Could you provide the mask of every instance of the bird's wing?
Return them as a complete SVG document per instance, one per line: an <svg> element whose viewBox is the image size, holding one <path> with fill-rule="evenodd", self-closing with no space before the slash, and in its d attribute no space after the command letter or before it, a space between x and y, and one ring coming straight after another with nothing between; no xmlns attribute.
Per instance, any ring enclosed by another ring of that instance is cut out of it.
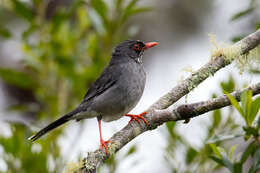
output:
<svg viewBox="0 0 260 173"><path fill-rule="evenodd" d="M117 80L117 78L114 78L119 74L115 75L112 74L116 72L116 70L112 67L110 66L104 69L104 70L97 80L92 84L87 92L84 97L83 102L84 103L97 96L101 94L111 87L116 84Z"/></svg>

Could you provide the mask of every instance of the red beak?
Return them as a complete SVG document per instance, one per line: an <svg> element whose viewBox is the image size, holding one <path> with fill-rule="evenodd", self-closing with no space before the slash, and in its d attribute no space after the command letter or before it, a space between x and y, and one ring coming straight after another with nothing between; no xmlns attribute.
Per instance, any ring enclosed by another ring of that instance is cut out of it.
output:
<svg viewBox="0 0 260 173"><path fill-rule="evenodd" d="M143 49L145 50L153 47L159 44L157 43L159 42L147 42L149 43L145 43L145 45Z"/></svg>

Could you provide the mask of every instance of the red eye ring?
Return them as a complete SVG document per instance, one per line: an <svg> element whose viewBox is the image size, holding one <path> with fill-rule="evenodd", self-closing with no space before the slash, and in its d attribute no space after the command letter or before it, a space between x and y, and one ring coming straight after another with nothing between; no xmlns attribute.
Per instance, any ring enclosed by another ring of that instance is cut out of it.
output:
<svg viewBox="0 0 260 173"><path fill-rule="evenodd" d="M133 49L136 51L140 51L140 44L136 43L135 45L134 43Z"/></svg>

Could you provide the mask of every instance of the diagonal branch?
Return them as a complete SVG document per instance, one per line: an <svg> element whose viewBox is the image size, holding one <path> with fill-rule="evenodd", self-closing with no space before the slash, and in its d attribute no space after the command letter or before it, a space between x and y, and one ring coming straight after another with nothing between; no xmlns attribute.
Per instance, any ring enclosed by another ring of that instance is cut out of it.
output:
<svg viewBox="0 0 260 173"><path fill-rule="evenodd" d="M188 93L195 88L202 82L210 76L212 76L219 70L230 64L234 59L232 58L225 57L225 55L221 55L217 57L216 57L202 67L181 83L176 86L169 92L163 96L149 108L149 110L158 109L164 109L170 106ZM240 49L237 53L237 57L241 55L247 54L248 52L260 44L260 29L255 32L241 40L232 46L235 48L236 47L240 47Z"/></svg>
<svg viewBox="0 0 260 173"><path fill-rule="evenodd" d="M169 92L162 97L156 102L147 110L148 114L144 117L149 121L149 126L147 126L143 123L139 124L135 123L126 126L118 132L113 135L109 140L112 140L113 142L109 147L109 154L115 154L119 150L125 145L136 137L145 131L154 129L165 122L170 121L175 121L193 117L200 115L209 111L213 110L230 105L230 103L226 97L227 96L223 96L203 102L196 103L190 104L182 105L171 111L167 108L172 105L181 98L187 94L196 87L202 82L210 76L213 76L219 69L223 68L228 65L233 61L235 57L246 54L255 47L260 44L260 29L231 46L238 50L231 57L227 57L224 53L216 57L206 64L193 74L175 87ZM89 173L96 172L96 168L109 157L103 152L105 151L97 150L94 152L89 152L87 157L83 159L83 164L79 170L73 172L78 172L80 173L85 172ZM249 88L253 90L253 94L260 94L260 83L259 83ZM233 93L234 97L239 100L239 97L242 91L237 91Z"/></svg>

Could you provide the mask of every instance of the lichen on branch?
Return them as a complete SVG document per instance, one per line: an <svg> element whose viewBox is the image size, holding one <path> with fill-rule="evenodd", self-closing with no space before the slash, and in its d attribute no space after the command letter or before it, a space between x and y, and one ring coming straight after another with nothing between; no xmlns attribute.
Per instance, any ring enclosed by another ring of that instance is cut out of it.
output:
<svg viewBox="0 0 260 173"><path fill-rule="evenodd" d="M260 46L258 46L251 50L246 53L243 53L243 48L247 46L246 45L245 41L237 42L240 44L235 44L221 43L217 43L216 40L216 36L213 34L209 34L210 42L213 46L214 48L211 49L211 59L213 59L216 57L222 56L228 60L232 61L234 60L236 64L236 66L240 71L241 75L243 73L246 68L250 68L254 66L260 65Z"/></svg>

